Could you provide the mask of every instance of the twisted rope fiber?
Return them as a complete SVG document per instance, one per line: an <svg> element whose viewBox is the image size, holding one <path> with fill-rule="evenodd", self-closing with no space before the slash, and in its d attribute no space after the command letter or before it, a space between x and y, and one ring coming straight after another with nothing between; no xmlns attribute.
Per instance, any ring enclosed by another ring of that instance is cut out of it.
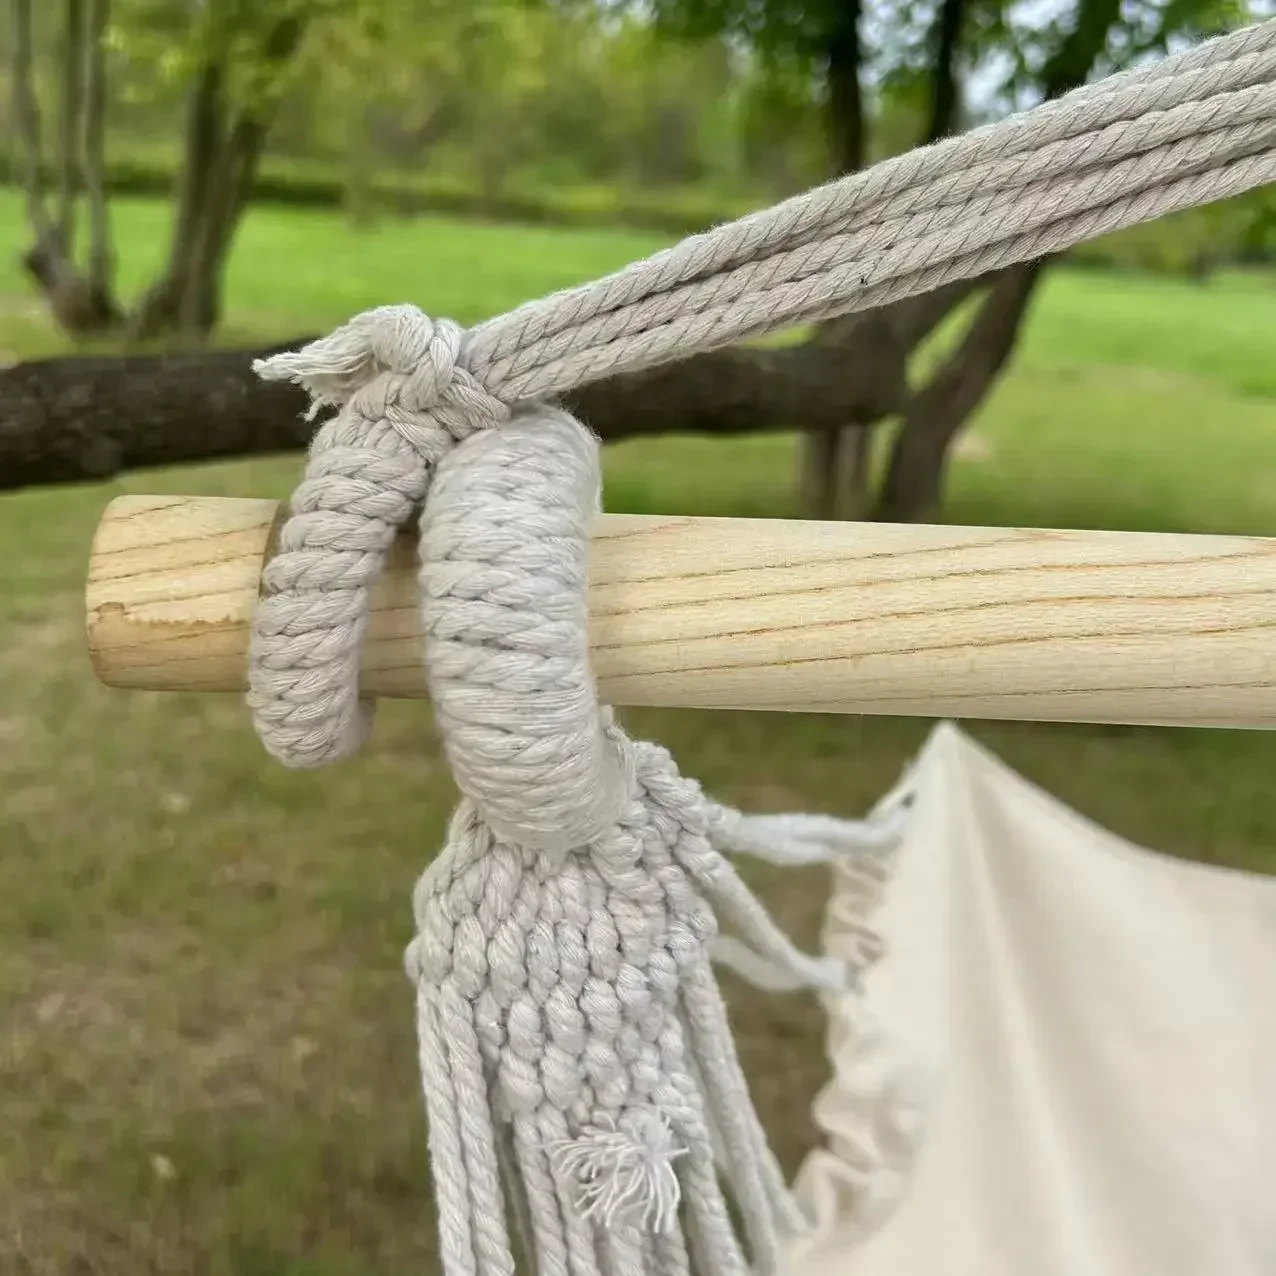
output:
<svg viewBox="0 0 1276 1276"><path fill-rule="evenodd" d="M1111 175L1058 212L1051 242L1066 248L1089 235L1100 208L1112 211L1097 223L1115 229L1186 207L1180 181L1200 163L1218 176L1219 186L1192 193L1197 202L1238 193L1276 179L1276 19L1206 44L1162 63L1108 79L1006 120L883 163L682 243L593 283L533 302L474 328L465 339L464 363L505 401L562 394L589 379L639 369L769 331L764 294L777 278L759 269L777 257L787 262L773 267L786 282L804 277L803 261L814 252L809 269L818 271L823 242L909 212L923 221L893 228L904 239L916 237L928 214L994 190L1004 193L1004 225L1041 219L1040 203L1058 201L1041 179L1098 169ZM836 303L795 304L773 323L784 325L861 308L863 292L903 277L909 265L883 262L840 283ZM959 230L935 233L923 254L941 268L966 257L966 271L974 266ZM715 288L737 268L759 270L757 290L735 281L740 297L730 308L710 309ZM706 317L657 342L650 334L669 311ZM1255 128L1220 148L1211 137L1240 111ZM1007 237L995 260L1026 260L1036 240ZM1121 169L1119 159L1146 154L1144 166Z"/></svg>
<svg viewBox="0 0 1276 1276"><path fill-rule="evenodd" d="M779 861L823 860L856 844L878 850L890 842L889 829L864 837L840 821L773 820L763 825L707 801L659 746L631 742L595 699L587 656L586 573L590 524L600 505L598 441L568 414L531 404L505 416L501 429L472 429L454 407L473 387L393 360L449 358L458 334L404 308L362 317L305 356L315 401L341 403L337 416L319 431L270 582L255 635L252 700L262 735L284 759L304 766L352 747L368 725L347 644L357 635L371 565L383 551L389 527L434 474L421 517L421 583L431 695L462 798L444 849L418 882L407 966L417 990L418 1033L445 1272L450 1276L513 1276L507 1214L525 1221L538 1271L574 1276L674 1276L777 1272L782 1237L803 1227L747 1093L710 961L721 917L732 925L740 970L761 970L785 986L848 990L841 963L804 956L780 933L723 853L747 849ZM884 1119L866 1129L866 1155L900 1123ZM498 414L480 394L473 405L490 419ZM726 1193L739 1204L739 1236ZM884 1080L881 1107L894 1101Z"/></svg>
<svg viewBox="0 0 1276 1276"><path fill-rule="evenodd" d="M296 380L330 416L317 431L254 616L249 702L264 745L289 766L319 766L353 754L367 736L373 707L359 696L358 667L371 590L399 528L418 518L427 676L444 745L462 796L444 849L421 877L413 900L417 934L409 948L445 1276L512 1276L511 1216L543 1276L759 1276L777 1271L783 1239L806 1224L790 1196L749 1097L710 960L722 960L766 988L815 987L844 1002L863 1047L859 1176L868 1228L901 1196L921 1126L888 1035L856 998L855 974L838 959L806 957L782 934L730 864L731 853L796 864L887 853L899 828L800 816L752 818L710 802L659 746L631 741L597 699L588 659L587 566L590 525L600 506L598 443L579 422L541 400L599 376L650 365L791 324L875 305L1058 250L1084 237L1246 190L1276 176L1276 21L1088 88L1012 120L916 153L696 238L598 282L524 307L469 332L404 305L371 311L304 349L256 365L263 378ZM881 956L866 894L858 968Z"/></svg>
<svg viewBox="0 0 1276 1276"><path fill-rule="evenodd" d="M422 588L431 693L458 782L466 795L442 855L423 875L415 898L418 935L407 956L423 1023L423 1071L436 1177L448 1184L441 1212L450 1271L506 1273L512 1260L503 1236L492 1123L513 1125L519 1199L529 1202L533 1251L541 1270L598 1273L688 1273L691 1253L706 1273L776 1272L780 1234L801 1226L749 1100L709 961L718 911L735 923L745 951L802 986L842 989L842 971L799 954L775 927L713 842L751 836L747 818L710 805L658 746L631 743L594 700L588 672L584 613L589 524L599 504L597 441L571 417L551 409L528 408L498 430L472 437L441 462L422 517ZM744 1235L737 1238L715 1160L741 1207ZM811 829L782 827L761 840L775 852ZM819 831L831 840L846 829L836 821Z"/></svg>
<svg viewBox="0 0 1276 1276"><path fill-rule="evenodd" d="M816 319L848 313L929 290L935 278L957 279L1035 257L1043 240L1061 248L1097 234L1260 185L1276 177L1276 79L1264 99L1247 105L1261 107L1265 118L1189 138L1108 166L1014 191L980 192L959 205L931 208L815 242L605 314L543 340L519 362L508 386L570 387L622 371L631 371Z"/></svg>

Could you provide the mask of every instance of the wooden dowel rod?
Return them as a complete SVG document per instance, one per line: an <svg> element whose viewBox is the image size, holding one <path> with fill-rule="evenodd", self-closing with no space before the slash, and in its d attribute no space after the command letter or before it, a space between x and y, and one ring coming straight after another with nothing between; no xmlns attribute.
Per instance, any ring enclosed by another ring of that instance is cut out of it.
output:
<svg viewBox="0 0 1276 1276"><path fill-rule="evenodd" d="M1276 725L1276 540L1233 537L603 515L591 548L590 628L593 662L602 697L612 704L734 708L1142 724L1259 727ZM111 502L93 540L87 591L88 644L96 674L110 686L152 690L239 691L245 684L250 621L280 506L267 500L129 496ZM425 696L413 546L404 539L375 592L362 681L368 693L392 698Z"/></svg>

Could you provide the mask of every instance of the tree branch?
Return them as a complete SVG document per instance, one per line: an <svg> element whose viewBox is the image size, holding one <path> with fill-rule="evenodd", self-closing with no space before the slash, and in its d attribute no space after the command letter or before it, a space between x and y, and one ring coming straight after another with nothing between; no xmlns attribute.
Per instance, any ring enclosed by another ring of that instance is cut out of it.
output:
<svg viewBox="0 0 1276 1276"><path fill-rule="evenodd" d="M1108 33L1121 14L1121 0L1080 0L1075 25L1043 67L1041 78L1042 91L1047 99L1061 96L1085 83L1106 46Z"/></svg>
<svg viewBox="0 0 1276 1276"><path fill-rule="evenodd" d="M1005 365L1015 346L1019 327L1041 272L1041 263L1034 261L1007 269L993 284L958 346L942 363L925 386L911 395L905 410L905 420L918 416L928 419L959 422L979 405L990 381Z"/></svg>
<svg viewBox="0 0 1276 1276"><path fill-rule="evenodd" d="M997 278L995 274L957 281L933 291L897 303L884 312L897 339L911 352L933 332L955 310L971 296Z"/></svg>
<svg viewBox="0 0 1276 1276"><path fill-rule="evenodd" d="M913 395L894 443L886 477L874 514L882 519L908 520L922 516L938 502L952 440L995 383L1015 346L1017 331L1045 261L1012 267L993 278L989 291L958 348L922 390ZM1075 25L1042 68L1042 87L1047 97L1059 96L1084 83L1105 47L1109 30L1121 13L1121 0L1080 0ZM915 312L904 312L900 322L929 332L962 297L956 292L945 296L941 294L919 300ZM937 73L933 125L938 125L942 80ZM961 12L940 13L941 34L944 21L960 23ZM943 0L944 6L960 4L962 0Z"/></svg>
<svg viewBox="0 0 1276 1276"><path fill-rule="evenodd" d="M99 480L126 470L297 450L307 446L314 427L303 420L306 397L294 388L261 382L251 371L251 360L282 347L262 351L204 352L154 356L73 356L21 364L0 372L0 491L56 483ZM565 404L607 441L676 431L721 435L809 428L823 430L880 419L903 408L905 371L893 344L877 349L862 334L836 353L824 333L803 344L777 348L734 348L703 354L683 363L603 380L567 395ZM302 337L282 348L292 348L312 338Z"/></svg>
<svg viewBox="0 0 1276 1276"><path fill-rule="evenodd" d="M961 341L921 390L912 395L905 409L903 422L873 516L883 521L910 521L926 515L939 502L950 442L986 396L1011 358L1030 299L1043 268L1038 261L1006 269L993 283Z"/></svg>

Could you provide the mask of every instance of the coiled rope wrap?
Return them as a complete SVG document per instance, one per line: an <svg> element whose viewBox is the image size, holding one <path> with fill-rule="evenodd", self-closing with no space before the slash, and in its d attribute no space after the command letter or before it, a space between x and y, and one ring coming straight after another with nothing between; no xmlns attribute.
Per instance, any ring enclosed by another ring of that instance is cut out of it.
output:
<svg viewBox="0 0 1276 1276"><path fill-rule="evenodd" d="M736 874L725 853L745 851L795 863L883 849L890 837L804 816L753 820L710 803L658 746L631 742L596 700L587 660L586 565L589 524L599 505L597 441L573 418L541 402L600 376L636 370L788 325L882 304L1069 246L1090 235L1245 190L1276 178L1276 21L1088 88L1025 115L885 164L686 242L598 282L535 302L468 332L403 305L368 312L312 346L257 365L264 378L297 380L331 416L318 430L254 619L249 702L266 748L290 766L317 766L352 754L367 734L372 708L359 697L358 664L370 590L398 530L419 513L427 670L447 751L463 795L444 850L421 878L414 902L419 935L409 947L446 1276L511 1276L515 1266L505 1220L514 1213L543 1276L683 1276L776 1272L783 1233L802 1226L748 1096L709 959L712 952L771 988L806 986L849 997L846 969L796 952ZM875 1219L897 1198L918 1137L915 1115L877 1062L874 1113L866 1113L864 1197ZM866 916L863 963L881 954ZM737 932L726 945L716 936L720 918ZM729 1212L720 1174L740 1208Z"/></svg>

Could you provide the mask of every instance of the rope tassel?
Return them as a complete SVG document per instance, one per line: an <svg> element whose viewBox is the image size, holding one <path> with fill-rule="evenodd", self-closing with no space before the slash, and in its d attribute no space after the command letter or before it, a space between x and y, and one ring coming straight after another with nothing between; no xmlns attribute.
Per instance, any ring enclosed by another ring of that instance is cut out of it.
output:
<svg viewBox="0 0 1276 1276"><path fill-rule="evenodd" d="M497 839L468 798L457 813L447 847L422 877L416 896L418 936L409 949L408 971L417 983L423 1043L447 1034L447 1069L422 1067L428 1113L443 1126L432 1152L442 1207L462 1178L471 1213L462 1230L474 1238L463 1272L484 1275L504 1270L499 1256L485 1258L479 1249L479 1227L499 1208L472 1172L481 1151L463 1133L503 1119L535 1128L540 1136L519 1163L518 1195L529 1201L533 1248L542 1272L609 1273L622 1256L636 1276L661 1276L691 1245L709 1274L776 1271L780 1230L798 1220L772 1165L745 1087L709 959L717 924L696 877L716 857L703 831L707 807L696 786L677 776L665 751L629 741L611 724L606 736L631 757L629 799L612 826L583 847L539 851ZM451 1038L465 1036L442 1008L469 997L483 1062L479 1068ZM746 1216L746 1246L735 1234L722 1180L730 1184ZM616 1229L636 1239L609 1259ZM682 1236L684 1216L698 1236Z"/></svg>
<svg viewBox="0 0 1276 1276"><path fill-rule="evenodd" d="M264 368L266 375L295 377L337 415L320 427L255 619L250 701L266 746L290 765L311 766L351 753L370 727L372 707L360 699L356 675L367 593L400 522L420 508L420 574L427 670L437 723L462 796L442 851L421 876L413 898L417 933L404 958L416 991L419 1044L445 1276L514 1276L513 1230L521 1231L538 1276L689 1276L770 1276L778 1271L784 1237L804 1226L748 1093L711 959L720 956L719 914L765 984L845 991L844 965L798 952L736 872L727 853L751 852L779 863L814 862L887 848L893 830L808 817L745 817L710 802L661 746L631 740L598 702L588 660L587 550L600 499L598 441L569 414L536 404L506 408L456 364L463 343L454 325L436 325L408 307L366 314L326 340Z"/></svg>

